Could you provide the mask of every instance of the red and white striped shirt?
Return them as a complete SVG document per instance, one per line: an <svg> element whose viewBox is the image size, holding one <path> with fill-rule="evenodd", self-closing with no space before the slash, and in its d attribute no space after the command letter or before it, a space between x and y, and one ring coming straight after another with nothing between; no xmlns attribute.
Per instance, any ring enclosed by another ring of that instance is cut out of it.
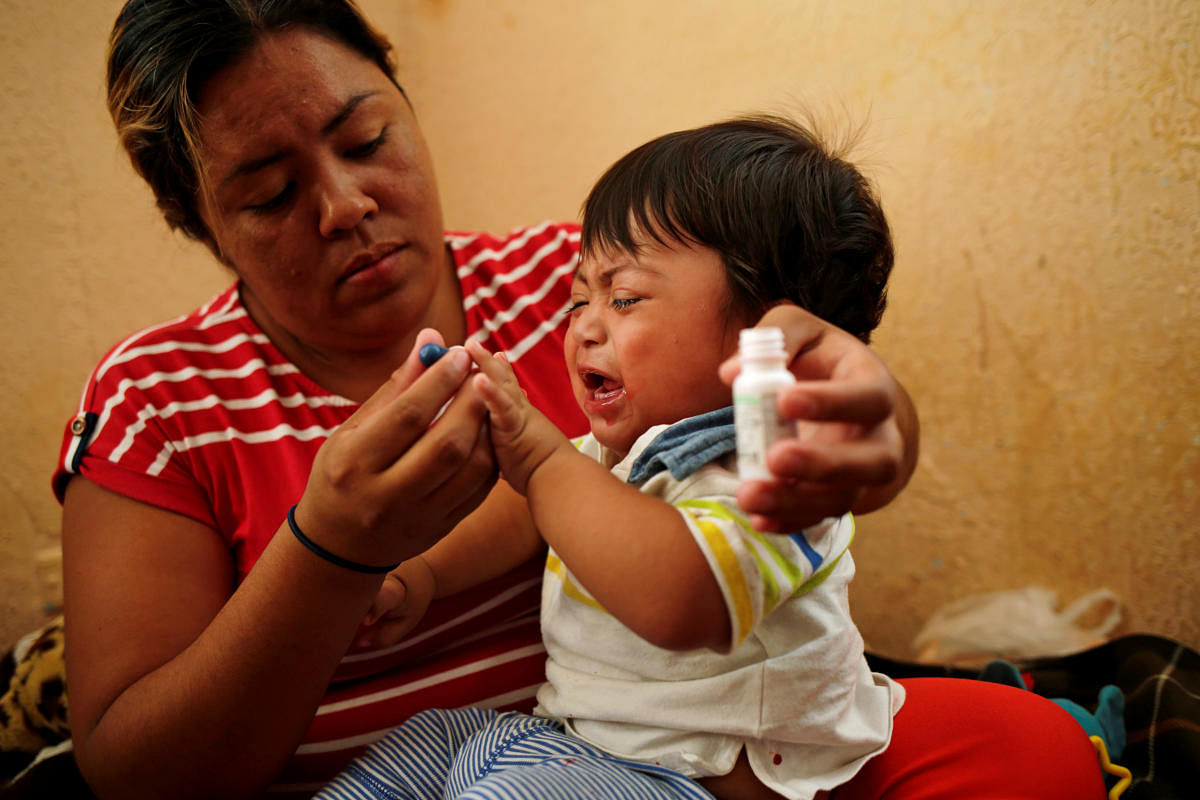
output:
<svg viewBox="0 0 1200 800"><path fill-rule="evenodd" d="M68 425L52 486L60 500L70 477L77 474L120 494L194 518L218 531L233 552L239 580L247 574L304 488L315 454L327 437L359 407L357 403L322 389L285 358L247 314L235 285L189 315L144 330L119 343L102 359L87 383L77 415ZM474 705L529 710L545 670L537 616L542 565L538 560L474 590L434 603L420 625L401 643L383 651L347 654L293 762L279 779L309 795L370 743L412 714L426 708ZM549 223L500 235L450 232L445 237L457 265L469 337L482 340L492 352L504 350L530 400L570 436L586 433L587 423L573 399L562 351L571 281L578 259L579 231L576 225Z"/></svg>

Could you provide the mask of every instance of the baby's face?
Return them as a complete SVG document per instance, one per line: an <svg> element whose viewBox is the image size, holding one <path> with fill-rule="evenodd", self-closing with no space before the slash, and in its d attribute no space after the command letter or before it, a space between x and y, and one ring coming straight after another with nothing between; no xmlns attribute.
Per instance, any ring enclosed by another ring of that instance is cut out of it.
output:
<svg viewBox="0 0 1200 800"><path fill-rule="evenodd" d="M609 252L585 258L575 276L565 354L576 398L589 420L593 433L602 444L625 455L639 436L654 425L670 423L731 404L731 391L718 379L717 366L735 352L738 330L748 322L732 313L726 272L717 252L674 242L669 248L653 242L635 253Z"/></svg>

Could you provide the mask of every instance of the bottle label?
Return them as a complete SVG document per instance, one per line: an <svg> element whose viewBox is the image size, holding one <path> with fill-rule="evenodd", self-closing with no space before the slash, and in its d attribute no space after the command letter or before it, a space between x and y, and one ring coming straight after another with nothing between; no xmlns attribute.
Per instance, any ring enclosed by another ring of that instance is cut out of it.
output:
<svg viewBox="0 0 1200 800"><path fill-rule="evenodd" d="M773 479L766 465L766 453L771 445L782 438L795 436L793 421L778 415L774 391L760 394L734 395L734 411L738 454L737 459L739 475L742 479Z"/></svg>

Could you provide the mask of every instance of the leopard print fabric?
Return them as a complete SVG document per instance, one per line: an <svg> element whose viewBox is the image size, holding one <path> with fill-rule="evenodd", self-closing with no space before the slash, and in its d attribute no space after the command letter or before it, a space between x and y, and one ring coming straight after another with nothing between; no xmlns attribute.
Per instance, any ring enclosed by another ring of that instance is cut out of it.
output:
<svg viewBox="0 0 1200 800"><path fill-rule="evenodd" d="M6 654L0 666L0 735L0 776L7 778L22 768L44 747L60 743L69 737L64 654L64 620L60 615L39 631L25 637Z"/></svg>

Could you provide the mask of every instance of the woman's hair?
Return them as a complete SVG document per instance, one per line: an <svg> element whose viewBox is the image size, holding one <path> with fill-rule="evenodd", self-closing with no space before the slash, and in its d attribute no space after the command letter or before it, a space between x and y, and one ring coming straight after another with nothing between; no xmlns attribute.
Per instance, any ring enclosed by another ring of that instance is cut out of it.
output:
<svg viewBox="0 0 1200 800"><path fill-rule="evenodd" d="M648 236L664 246L674 241L713 248L724 262L735 308L755 318L776 302L790 300L867 343L886 306L886 285L894 260L892 240L884 213L868 181L853 165L829 151L813 133L787 118L764 115L740 118L661 136L634 150L612 165L595 185L584 204L582 239L583 254L609 250L635 252Z"/></svg>
<svg viewBox="0 0 1200 800"><path fill-rule="evenodd" d="M121 142L137 171L150 185L168 225L215 249L215 244L197 209L205 180L198 167L199 117L194 103L205 82L270 34L296 28L308 29L344 44L373 61L395 83L395 67L387 40L371 27L351 0L129 0L118 16L110 38L107 69L108 105Z"/></svg>

